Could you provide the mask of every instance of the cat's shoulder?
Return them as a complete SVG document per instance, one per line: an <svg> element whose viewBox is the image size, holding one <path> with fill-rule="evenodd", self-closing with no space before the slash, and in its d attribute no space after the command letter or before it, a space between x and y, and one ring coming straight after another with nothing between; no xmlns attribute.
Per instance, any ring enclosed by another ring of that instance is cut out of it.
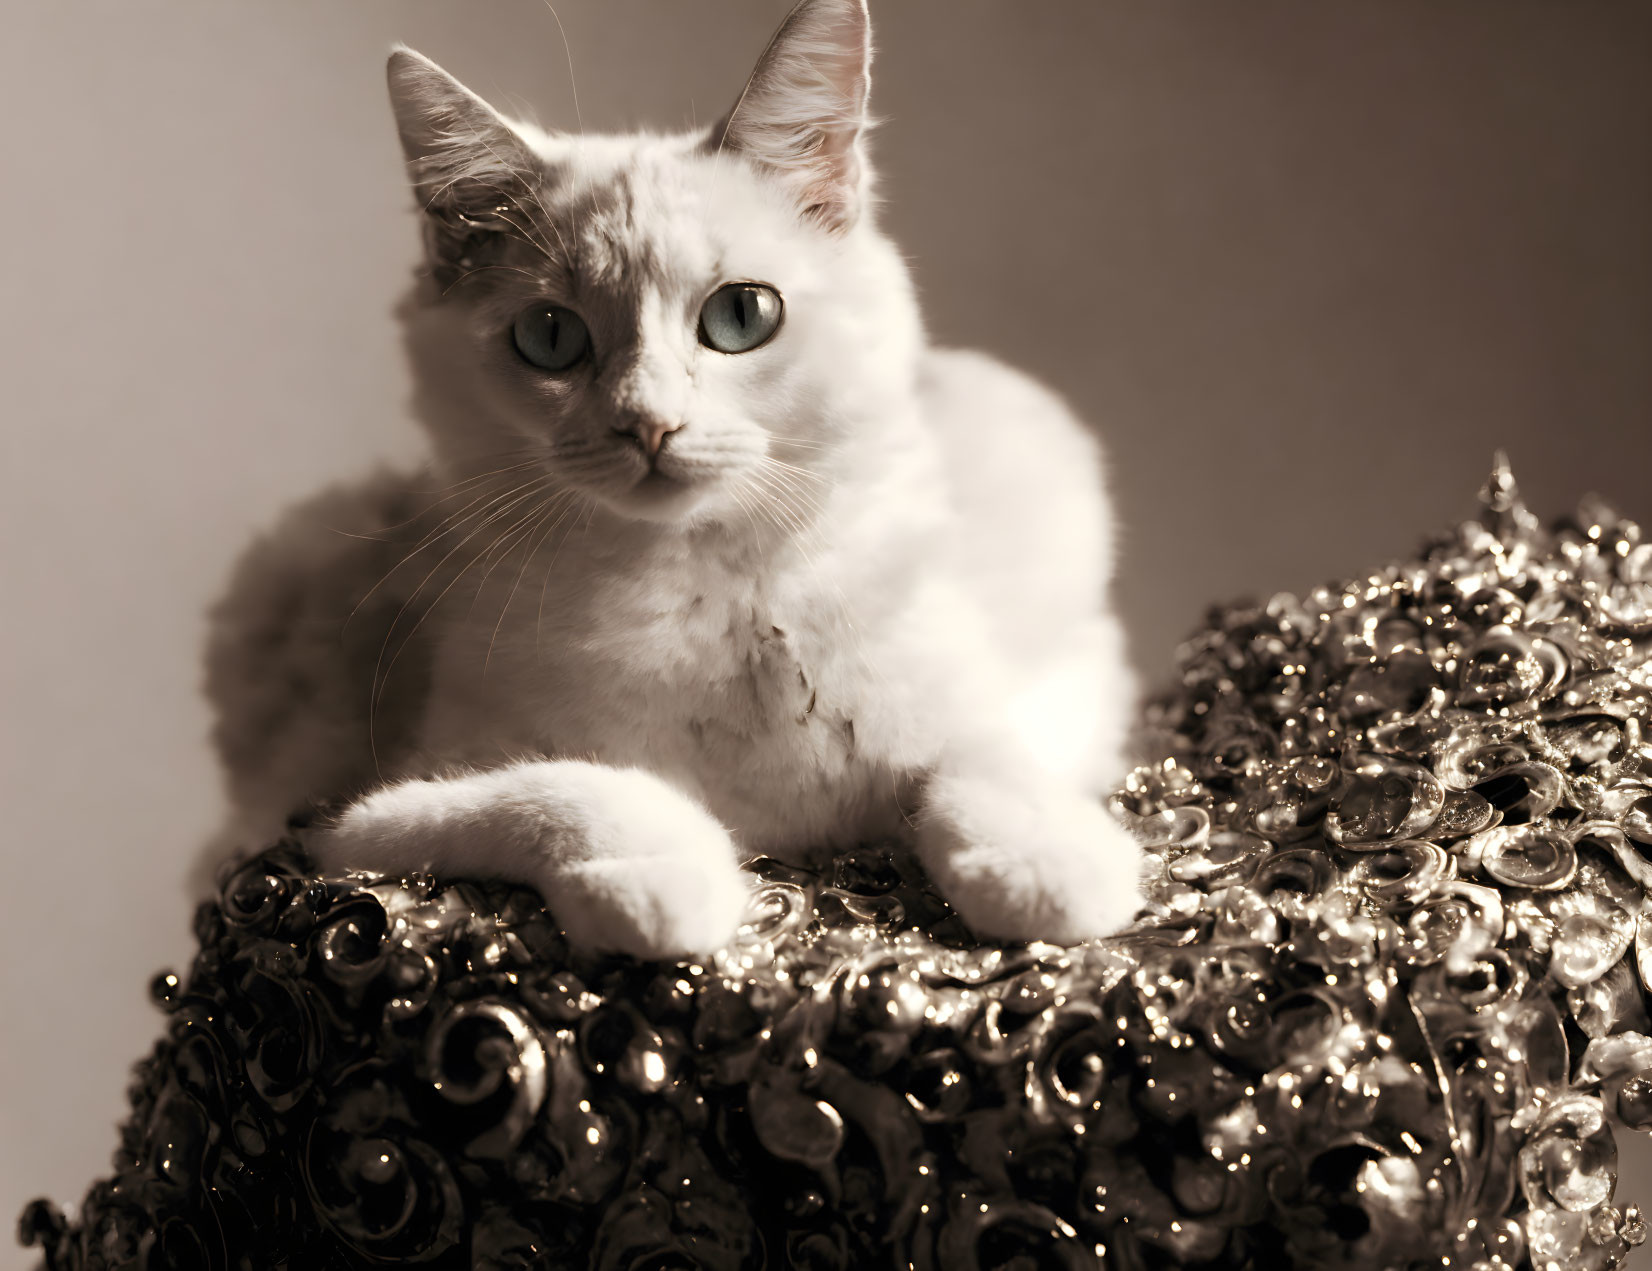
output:
<svg viewBox="0 0 1652 1271"><path fill-rule="evenodd" d="M925 396L984 390L997 394L1012 394L1048 397L1055 401L1054 394L1035 378L992 354L976 349L932 344L924 350L918 367L920 392Z"/></svg>
<svg viewBox="0 0 1652 1271"><path fill-rule="evenodd" d="M1042 444L1060 448L1062 458L1094 465L1102 459L1094 430L1080 420L1066 400L1054 389L1037 378L989 354L971 349L933 347L925 352L919 368L918 389L926 416L941 429L955 433L977 428L992 431L1025 451L1032 432Z"/></svg>
<svg viewBox="0 0 1652 1271"><path fill-rule="evenodd" d="M1033 376L986 353L958 348L932 348L926 352L919 369L919 397L926 420L964 472L1003 473L1006 462L1011 469L1030 468L1030 476L1040 479L1057 470L1069 474L1081 488L1093 488L1102 480L1104 457L1095 429L1079 418L1064 398L1055 390Z"/></svg>

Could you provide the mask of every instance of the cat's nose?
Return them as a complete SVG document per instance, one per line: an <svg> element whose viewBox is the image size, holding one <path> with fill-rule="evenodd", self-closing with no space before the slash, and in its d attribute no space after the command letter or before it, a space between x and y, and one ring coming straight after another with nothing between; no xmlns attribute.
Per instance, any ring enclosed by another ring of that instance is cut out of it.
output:
<svg viewBox="0 0 1652 1271"><path fill-rule="evenodd" d="M669 434L677 430L682 425L651 418L637 418L615 428L615 432L637 442L650 461L657 456Z"/></svg>

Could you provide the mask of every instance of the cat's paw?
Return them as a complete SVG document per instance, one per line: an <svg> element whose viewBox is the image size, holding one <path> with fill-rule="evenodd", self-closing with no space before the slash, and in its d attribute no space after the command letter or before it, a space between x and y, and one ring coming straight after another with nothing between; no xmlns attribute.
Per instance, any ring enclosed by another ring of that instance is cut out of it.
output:
<svg viewBox="0 0 1652 1271"><path fill-rule="evenodd" d="M1095 799L1066 790L1029 792L1003 783L954 777L931 780L918 826L918 850L934 882L974 932L991 938L1069 943L1110 935L1126 926L1141 907L1142 849Z"/></svg>
<svg viewBox="0 0 1652 1271"><path fill-rule="evenodd" d="M673 960L707 955L727 944L734 936L751 896L750 877L736 865L733 845L725 828L684 798L685 807L634 809L610 826L604 849L551 869L541 887L553 914L575 946L623 953L647 960Z"/></svg>
<svg viewBox="0 0 1652 1271"><path fill-rule="evenodd" d="M574 946L658 960L709 954L729 942L737 930L750 896L750 878L740 869L729 833L701 805L649 773L575 761L532 761L447 779L402 781L369 794L305 839L311 855L323 869L506 878L536 886Z"/></svg>

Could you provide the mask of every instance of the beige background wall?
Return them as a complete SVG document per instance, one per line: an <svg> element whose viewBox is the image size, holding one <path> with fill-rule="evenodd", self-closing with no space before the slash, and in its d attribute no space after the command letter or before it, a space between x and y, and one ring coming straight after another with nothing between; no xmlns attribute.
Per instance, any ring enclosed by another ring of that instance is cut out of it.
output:
<svg viewBox="0 0 1652 1271"><path fill-rule="evenodd" d="M1652 5L1604 0L1250 0L880 1L875 95L888 222L914 262L939 337L998 349L1066 391L1110 439L1126 539L1120 589L1142 665L1157 676L1206 602L1302 586L1382 561L1468 512L1495 445L1507 446L1537 509L1552 515L1589 486L1652 519ZM159 1028L143 989L154 969L184 963L190 947L180 873L218 811L195 680L201 612L251 528L318 483L413 449L389 308L415 259L416 236L381 87L380 60L393 37L411 41L497 101L532 106L546 123L573 126L572 92L555 20L538 0L11 2L0 9L0 402L3 415L4 922L0 922L0 1220L36 1192L73 1199L107 1162L127 1068ZM586 127L706 120L724 108L784 5L777 0L561 0Z"/></svg>

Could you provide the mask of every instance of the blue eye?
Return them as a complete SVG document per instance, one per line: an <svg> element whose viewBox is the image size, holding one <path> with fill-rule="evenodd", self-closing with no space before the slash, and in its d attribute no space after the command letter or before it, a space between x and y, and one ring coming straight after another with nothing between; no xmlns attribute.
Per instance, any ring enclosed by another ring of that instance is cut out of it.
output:
<svg viewBox="0 0 1652 1271"><path fill-rule="evenodd" d="M770 286L752 283L733 283L721 287L708 298L701 310L699 338L704 345L725 353L739 353L751 350L765 343L780 326L783 304L779 293Z"/></svg>
<svg viewBox="0 0 1652 1271"><path fill-rule="evenodd" d="M529 362L545 370L555 372L567 370L582 360L589 352L590 342L588 329L582 319L570 309L555 305L541 304L526 309L516 318L513 328L513 342L520 355Z"/></svg>

